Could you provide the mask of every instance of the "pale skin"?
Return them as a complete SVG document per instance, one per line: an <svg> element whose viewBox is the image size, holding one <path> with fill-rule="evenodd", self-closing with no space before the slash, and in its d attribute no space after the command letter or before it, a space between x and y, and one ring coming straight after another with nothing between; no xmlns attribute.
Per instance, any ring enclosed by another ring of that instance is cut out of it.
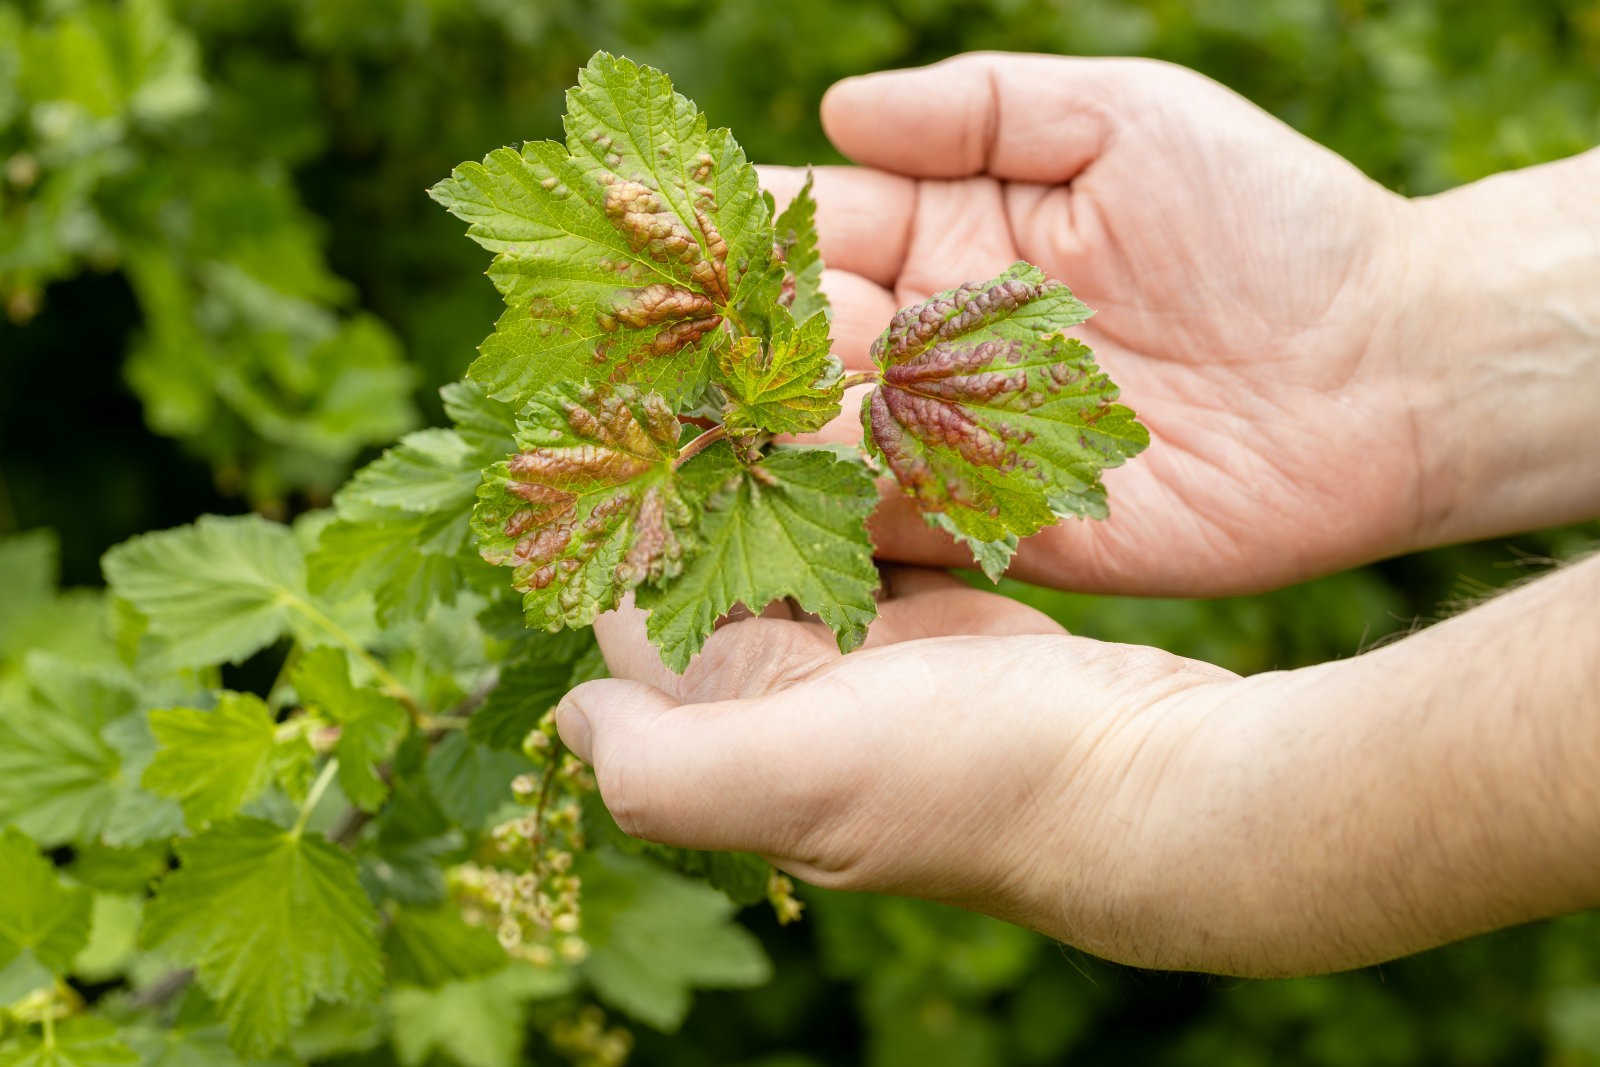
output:
<svg viewBox="0 0 1600 1067"><path fill-rule="evenodd" d="M926 896L991 913L1112 959L1140 965L1261 976L1327 972L1391 958L1493 928L1600 904L1600 558L1575 564L1438 625L1344 661L1246 678L1157 650L1074 638L1034 610L927 568L969 561L888 486L874 526L886 592L866 650L841 657L824 627L777 610L722 626L682 677L665 671L631 607L596 622L613 678L579 686L557 712L563 740L595 768L603 798L628 832L676 845L756 851L813 884ZM1064 588L1162 595L1218 595L1262 590L1403 551L1600 515L1600 151L1417 200L1398 197L1225 89L1189 71L1147 61L972 54L929 68L848 79L823 100L823 125L856 166L818 171L819 226L838 355L854 369L895 307L1028 258L1099 310L1081 332L1153 435L1149 451L1106 477L1113 517L1104 523L1068 522L1024 541L1011 573ZM783 200L803 175L776 168L762 179Z"/></svg>

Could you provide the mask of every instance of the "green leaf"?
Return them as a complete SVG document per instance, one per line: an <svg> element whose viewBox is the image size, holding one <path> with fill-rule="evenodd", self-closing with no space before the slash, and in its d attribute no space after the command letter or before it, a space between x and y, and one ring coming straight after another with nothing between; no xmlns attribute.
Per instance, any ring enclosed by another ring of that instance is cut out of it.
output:
<svg viewBox="0 0 1600 1067"><path fill-rule="evenodd" d="M139 1057L120 1039L114 1026L105 1020L92 1017L80 1017L67 1020L57 1026L51 1040L46 1041L42 1036L25 1040L20 1046L0 1051L0 1067L129 1067L140 1062Z"/></svg>
<svg viewBox="0 0 1600 1067"><path fill-rule="evenodd" d="M114 595L126 600L149 620L149 632L164 642L158 661L166 667L193 667L225 662L239 663L284 635L308 605L304 559L291 529L252 515L233 517L204 516L191 525L136 537L109 550L103 560L103 568Z"/></svg>
<svg viewBox="0 0 1600 1067"><path fill-rule="evenodd" d="M316 593L352 599L370 593L378 621L387 627L427 620L437 606L455 607L462 589L489 589L496 580L494 570L482 561L471 545L470 518L483 468L512 452L514 423L502 433L484 431L485 407L506 408L464 387L445 389L447 409L478 424L464 424L465 432L434 430L412 435L362 471L334 496L337 519L326 526L308 560L310 587ZM463 409L452 402L452 394L473 404Z"/></svg>
<svg viewBox="0 0 1600 1067"><path fill-rule="evenodd" d="M290 1062L279 1057L268 1060L241 1058L228 1046L225 1027L208 1020L203 1023L182 1026L124 1025L122 1036L140 1057L141 1067L290 1067Z"/></svg>
<svg viewBox="0 0 1600 1067"><path fill-rule="evenodd" d="M168 868L168 843L162 840L131 848L115 848L96 843L74 845L74 857L68 871L75 882L112 894L143 894Z"/></svg>
<svg viewBox="0 0 1600 1067"><path fill-rule="evenodd" d="M265 788L272 776L275 721L267 706L255 695L223 691L214 710L176 708L151 711L148 723L160 747L140 782L149 791L180 800L188 825L196 828L231 815Z"/></svg>
<svg viewBox="0 0 1600 1067"><path fill-rule="evenodd" d="M883 380L863 404L862 418L869 447L885 461L908 495L926 512L944 515L967 539L988 542L986 571L1006 552L1006 538L1031 534L1067 515L1102 518L1108 513L1100 471L1119 465L1148 445L1148 434L1128 408L1113 403L1119 390L1096 366L1088 347L1061 332L1085 320L1091 312L1061 283L1048 280L1038 268L1019 262L991 281L965 285L898 312L871 349Z"/></svg>
<svg viewBox="0 0 1600 1067"><path fill-rule="evenodd" d="M112 893L93 893L91 935L87 945L72 959L71 970L74 976L88 982L112 981L121 977L136 955L138 934L143 912L143 897Z"/></svg>
<svg viewBox="0 0 1600 1067"><path fill-rule="evenodd" d="M585 656L597 646L591 630L585 629L538 636L528 643L523 657L502 668L497 684L469 721L467 731L469 738L493 748L517 749L546 713L576 684L575 671L587 667Z"/></svg>
<svg viewBox="0 0 1600 1067"><path fill-rule="evenodd" d="M998 539L985 541L970 536L957 526L946 513L938 512L922 512L923 519L931 527L942 531L969 549L982 572L993 582L998 584L1019 544L1017 536L1009 533Z"/></svg>
<svg viewBox="0 0 1600 1067"><path fill-rule="evenodd" d="M75 958L89 941L93 896L86 888L64 886L52 864L39 854L34 843L15 828L0 829L0 871L4 872L5 891L0 894L0 1006L13 1002L50 982L52 976L66 976Z"/></svg>
<svg viewBox="0 0 1600 1067"><path fill-rule="evenodd" d="M344 651L329 646L308 651L296 665L290 677L302 701L316 707L342 727L335 754L339 762L338 775L341 788L352 802L367 812L377 811L388 795L388 787L375 767L387 759L406 732L410 722L407 712L397 701L371 688L357 687L350 683L348 660Z"/></svg>
<svg viewBox="0 0 1600 1067"><path fill-rule="evenodd" d="M747 988L765 983L772 968L755 937L731 920L733 905L723 894L636 857L601 851L584 855L579 865L584 889L584 935L592 950L580 970L603 1000L640 1021L663 1031L675 1031L687 1014L692 988Z"/></svg>
<svg viewBox="0 0 1600 1067"><path fill-rule="evenodd" d="M72 842L134 845L182 832L182 814L174 802L142 792L136 785L154 748L131 681L114 672L77 664L36 651L25 662L26 694L0 704L0 824L11 823L48 848Z"/></svg>
<svg viewBox="0 0 1600 1067"><path fill-rule="evenodd" d="M563 384L547 389L531 400L518 418L518 454L486 471L472 525L483 558L493 564L514 567L512 585L524 593L524 611L529 626L548 629L587 625L600 613L616 606L629 588L674 575L681 569L692 513L677 489L674 467L680 430L676 415L661 397L625 386L603 387Z"/></svg>
<svg viewBox="0 0 1600 1067"><path fill-rule="evenodd" d="M516 1067L522 1063L529 1002L566 994L575 983L571 972L563 970L542 970L516 962L500 971L481 978L450 982L434 990L400 986L390 994L394 1050L402 1067L419 1067L440 1052L462 1067Z"/></svg>
<svg viewBox="0 0 1600 1067"><path fill-rule="evenodd" d="M473 570L487 570L468 548L470 515L483 468L514 451L515 424L509 406L489 399L476 384L461 382L441 389L447 413L458 423L457 430L433 429L414 433L356 474L335 496L338 519L326 529L308 562L312 590L343 595L371 592L381 622L422 619L436 602L451 605Z"/></svg>
<svg viewBox="0 0 1600 1067"><path fill-rule="evenodd" d="M826 448L777 447L755 467L742 469L726 446L717 445L701 453L682 470L688 492L707 488L709 498L700 532L704 543L678 579L662 588L641 588L636 603L650 611L647 629L668 667L681 672L707 640L717 619L741 602L754 613L781 597L793 597L802 608L817 615L834 630L842 651L859 646L877 610L874 596L879 580L865 523L878 501L873 479L863 463Z"/></svg>
<svg viewBox="0 0 1600 1067"><path fill-rule="evenodd" d="M773 255L770 216L753 168L726 129L707 130L704 116L659 71L599 52L580 73L578 86L567 93L566 143L540 142L494 151L481 163L464 163L429 194L469 226L469 236L497 254L489 273L509 306L468 373L499 399L521 402L551 383L597 379L637 384L675 400L695 396L704 384L709 353L726 338L719 328L760 284Z"/></svg>
<svg viewBox="0 0 1600 1067"><path fill-rule="evenodd" d="M358 517L369 513L396 510L407 512L440 512L470 506L477 484L474 451L460 435L451 429L431 428L409 434L376 461L359 470L339 492L338 499L342 502L341 513Z"/></svg>
<svg viewBox="0 0 1600 1067"><path fill-rule="evenodd" d="M604 844L620 852L654 858L682 874L701 879L720 890L735 904L745 906L764 901L773 868L765 859L752 853L703 851L664 845L629 836L618 827L597 793L590 793L583 803L584 828L592 844Z"/></svg>
<svg viewBox="0 0 1600 1067"><path fill-rule="evenodd" d="M516 421L517 408L489 396L483 386L470 380L463 380L442 386L440 393L445 412L454 424L456 430L472 451L477 466L482 466L515 451Z"/></svg>
<svg viewBox="0 0 1600 1067"><path fill-rule="evenodd" d="M816 202L812 194L813 176L809 169L801 190L776 219L774 225L778 254L786 271L782 299L786 299L795 320L803 322L818 312L828 313L829 304L820 287L823 268L815 225Z"/></svg>
<svg viewBox="0 0 1600 1067"><path fill-rule="evenodd" d="M474 742L461 731L446 736L429 752L424 769L427 782L440 809L456 823L470 830L482 828L494 814L512 801L511 782L516 776L534 770L534 765L519 752L499 750Z"/></svg>
<svg viewBox="0 0 1600 1067"><path fill-rule="evenodd" d="M195 969L200 986L218 1002L234 1046L246 1055L262 1055L281 1045L304 1019L314 999L351 1002L376 996L383 982L382 960L376 938L377 917L359 881L354 859L324 839L291 833L261 819L241 818L217 825L192 839L177 843L180 868L166 878L146 910L144 944Z"/></svg>
<svg viewBox="0 0 1600 1067"><path fill-rule="evenodd" d="M379 620L386 624L423 618L434 603L454 604L463 580L463 568L476 562L464 553L468 543L470 503L457 516L440 512L420 514L396 513L359 519L340 519L328 525L308 561L311 587L321 593L340 597L371 592Z"/></svg>
<svg viewBox="0 0 1600 1067"><path fill-rule="evenodd" d="M830 352L827 315L819 311L799 325L780 308L774 319L771 340L743 335L719 355L717 381L729 396L723 410L723 420L731 433L803 433L815 431L839 414L843 390L843 366Z"/></svg>
<svg viewBox="0 0 1600 1067"><path fill-rule="evenodd" d="M17 637L27 636L15 632L16 626L34 611L53 600L55 596L58 571L58 550L57 539L52 531L41 529L0 538L0 589L5 590L5 596L0 599L0 655L4 653Z"/></svg>
<svg viewBox="0 0 1600 1067"><path fill-rule="evenodd" d="M384 937L383 948L389 964L389 975L392 982L432 988L447 982L489 973L504 967L509 960L493 933L484 927L471 926L464 922L456 905L448 903L432 909L398 908L394 913Z"/></svg>

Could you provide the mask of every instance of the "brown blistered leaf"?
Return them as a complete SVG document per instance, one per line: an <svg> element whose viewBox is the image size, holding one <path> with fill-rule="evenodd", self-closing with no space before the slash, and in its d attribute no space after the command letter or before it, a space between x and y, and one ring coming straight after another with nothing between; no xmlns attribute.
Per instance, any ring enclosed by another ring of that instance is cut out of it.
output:
<svg viewBox="0 0 1600 1067"><path fill-rule="evenodd" d="M1017 537L1031 534L1066 515L1102 518L1108 511L1100 472L1140 452L1149 438L1129 408L1113 403L1119 390L1097 367L1088 347L1062 333L1091 314L1064 286L1021 262L989 282L968 284L898 312L872 348L882 381L864 403L862 415L868 443L933 523L970 542L987 572L1002 570Z"/></svg>
<svg viewBox="0 0 1600 1067"><path fill-rule="evenodd" d="M490 273L508 306L469 373L497 398L519 405L544 386L557 381L595 380L638 385L675 401L696 395L705 383L713 350L729 340L723 326L772 275L773 242L770 211L751 165L725 129L708 130L704 117L659 71L599 52L567 96L566 141L529 143L520 151L500 148L481 163L466 163L429 192L470 226L469 235L496 254Z"/></svg>
<svg viewBox="0 0 1600 1067"><path fill-rule="evenodd" d="M556 385L535 396L518 416L517 453L487 470L473 515L473 527L482 556L491 563L514 567L513 586L522 591L528 624L551 629L589 624L597 614L616 606L622 595L642 582L656 582L680 571L693 512L680 494L673 469L680 423L663 397L623 385Z"/></svg>

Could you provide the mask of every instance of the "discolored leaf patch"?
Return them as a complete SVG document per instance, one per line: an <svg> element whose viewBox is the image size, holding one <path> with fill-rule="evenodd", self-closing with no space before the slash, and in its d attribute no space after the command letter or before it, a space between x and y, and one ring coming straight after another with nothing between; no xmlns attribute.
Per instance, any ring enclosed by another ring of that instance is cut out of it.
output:
<svg viewBox="0 0 1600 1067"><path fill-rule="evenodd" d="M645 581L658 581L680 571L694 513L680 493L673 468L679 434L679 421L663 397L624 386L553 386L532 399L518 417L517 453L487 470L472 521L483 558L514 569L513 586L524 593L524 611L530 625L551 628L586 625L598 614L615 606L624 592Z"/></svg>
<svg viewBox="0 0 1600 1067"><path fill-rule="evenodd" d="M1100 472L1140 452L1148 443L1148 434L1127 407L1113 403L1119 390L1097 367L1088 347L1061 332L1085 320L1091 312L1061 283L1047 280L1038 268L1019 262L991 281L965 285L898 312L871 349L882 381L864 403L862 417L868 443L933 523L972 544L987 573L998 574L1014 547L1013 538L1037 532L1063 515L1104 518L1108 511Z"/></svg>
<svg viewBox="0 0 1600 1067"><path fill-rule="evenodd" d="M771 214L752 167L726 129L708 129L704 116L657 70L597 52L567 95L566 143L540 142L494 151L480 163L464 163L429 193L469 226L469 235L497 255L489 272L508 306L469 374L496 398L520 404L550 382L589 380L636 384L675 400L693 396L704 386L713 349L730 339L719 327L742 314L740 309L769 275L773 256Z"/></svg>

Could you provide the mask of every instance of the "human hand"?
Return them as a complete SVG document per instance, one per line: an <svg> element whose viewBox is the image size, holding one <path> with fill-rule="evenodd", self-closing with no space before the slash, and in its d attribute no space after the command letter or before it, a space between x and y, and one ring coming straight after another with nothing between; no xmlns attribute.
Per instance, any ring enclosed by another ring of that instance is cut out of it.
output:
<svg viewBox="0 0 1600 1067"><path fill-rule="evenodd" d="M633 607L599 617L595 627L614 678L585 683L563 699L556 716L563 740L594 768L602 797L625 832L678 846L756 851L818 886L905 893L956 903L1008 919L1114 960L1148 966L1251 975L1308 974L1382 960L1493 927L1599 903L1600 800L1590 771L1600 751L1600 631L1586 624L1600 587L1598 559L1383 648L1338 664L1246 677L1158 651L1073 637L1030 608L931 571L889 569L886 598L863 651L841 657L823 625L779 617L744 619L719 628L682 677L664 670Z"/></svg>
<svg viewBox="0 0 1600 1067"><path fill-rule="evenodd" d="M1022 543L1012 574L1081 590L1210 596L1259 590L1427 544L1579 516L1579 481L1600 504L1600 480L1574 455L1544 475L1551 488L1541 502L1531 483L1540 424L1508 424L1531 411L1569 437L1600 381L1592 373L1574 400L1554 394L1509 403L1501 338L1472 360L1461 331L1489 332L1480 309L1493 268L1441 285L1447 261L1473 258L1443 236L1480 234L1498 212L1480 200L1469 213L1443 213L1388 193L1344 161L1214 82L1181 68L1152 61L974 54L926 68L856 77L836 85L823 102L823 122L836 145L867 168L822 167L816 174L819 227L838 354L856 369L870 365L866 350L896 307L1027 258L1067 283L1098 313L1079 330L1149 429L1153 445L1135 462L1105 475L1112 511L1108 522L1065 522ZM874 529L881 556L924 564L971 565L966 552L924 525L907 499L890 492ZM768 167L762 180L785 200L804 178L801 171ZM1522 466L1502 508L1491 498L1512 455ZM1522 344L1547 379L1559 366ZM851 405L835 434L858 434ZM1491 255L1507 256L1520 238L1510 233ZM1583 305L1575 281L1560 306ZM1482 400L1466 407L1453 399L1465 391ZM1536 303L1522 294L1506 304L1525 309ZM1521 216L1523 238L1540 231Z"/></svg>
<svg viewBox="0 0 1600 1067"><path fill-rule="evenodd" d="M685 847L756 851L813 885L920 895L971 906L1120 956L1159 961L1068 914L1070 896L1080 895L1085 913L1100 908L1107 885L1133 885L1131 842L1162 777L1185 772L1185 752L1209 702L1190 699L1235 677L1224 670L1145 648L1109 645L1069 636L1047 616L1001 595L969 587L945 572L887 567L884 598L863 650L842 657L824 625L794 619L780 601L763 616L722 625L681 676L667 670L646 638L642 611L628 606L595 620L612 678L577 688L563 703L557 719L568 746L594 766L602 797L620 826L630 834Z"/></svg>

